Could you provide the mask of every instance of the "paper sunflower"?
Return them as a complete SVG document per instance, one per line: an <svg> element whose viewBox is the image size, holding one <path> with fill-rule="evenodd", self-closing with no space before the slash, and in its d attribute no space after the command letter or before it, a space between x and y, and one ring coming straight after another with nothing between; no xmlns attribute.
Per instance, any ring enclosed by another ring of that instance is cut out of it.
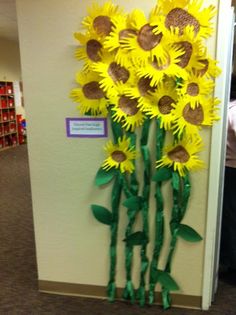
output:
<svg viewBox="0 0 236 315"><path fill-rule="evenodd" d="M109 141L104 148L108 155L107 159L103 162L102 167L103 169L108 170L112 168L114 168L119 169L121 173L127 172L132 173L134 170L134 165L133 160L134 160L136 156L136 152L134 149L134 147L130 147L130 139L124 136L123 138L119 138L117 144L113 144L112 141Z"/></svg>
<svg viewBox="0 0 236 315"><path fill-rule="evenodd" d="M182 49L175 47L170 47L168 51L167 56L164 63L160 64L155 58L153 61L149 61L145 66L141 67L137 70L137 75L140 77L147 77L151 79L150 85L155 86L162 82L166 76L176 78L174 77L179 77L184 79L187 78L187 71L176 64L180 61L180 59L183 54L183 49Z"/></svg>
<svg viewBox="0 0 236 315"><path fill-rule="evenodd" d="M174 115L173 120L174 118L174 134L178 134L180 139L184 132L192 138L199 135L199 131L202 126L211 126L214 122L220 118L216 115L217 107L219 103L218 99L207 98L200 104L194 108L191 107L188 97L182 97L176 105L172 105L175 107Z"/></svg>
<svg viewBox="0 0 236 315"><path fill-rule="evenodd" d="M204 76L206 76L208 78L215 78L220 75L221 71L221 70L217 65L218 61L213 59L209 56L207 56L198 60L203 65L202 69L193 69L196 74L203 77Z"/></svg>
<svg viewBox="0 0 236 315"><path fill-rule="evenodd" d="M145 65L149 59L154 60L154 57L160 63L165 62L166 53L162 45L162 37L163 37L162 33L156 34L153 33L153 29L154 27L150 25L150 21L154 20L155 16L151 15L149 20L147 20L143 12L137 9L130 14L129 21L132 27L138 34L131 34L127 37L123 38L121 42L122 42L123 47L129 50L129 53L135 65L136 64Z"/></svg>
<svg viewBox="0 0 236 315"><path fill-rule="evenodd" d="M79 41L82 46L77 48L75 52L75 56L78 60L82 60L85 62L84 69L85 69L89 68L92 64L96 62L101 61L101 54L103 50L103 46L102 43L95 34L91 33L81 34L83 33L78 32L74 34L74 37Z"/></svg>
<svg viewBox="0 0 236 315"><path fill-rule="evenodd" d="M144 120L145 120L145 116L138 107L139 107L138 98L134 98L129 96L125 94L126 86L127 85L119 85L118 89L119 91L117 95L113 97L110 98L109 102L114 105L112 108L113 113L112 118L115 121L117 121L121 123L123 128L127 130L128 131L134 131L136 127L140 126L142 125Z"/></svg>
<svg viewBox="0 0 236 315"><path fill-rule="evenodd" d="M116 6L110 2L106 2L103 6L99 6L96 2L88 10L88 16L83 19L82 23L83 25L89 32L96 33L98 37L103 38L108 35L109 35L112 29L113 24L111 20L114 16L121 14L122 10L117 6Z"/></svg>
<svg viewBox="0 0 236 315"><path fill-rule="evenodd" d="M99 84L100 79L99 75L93 72L81 72L76 75L76 80L80 87L72 90L70 96L75 102L79 103L78 108L82 114L90 113L94 116L98 115L105 116L107 115L107 109L108 103L104 93Z"/></svg>
<svg viewBox="0 0 236 315"><path fill-rule="evenodd" d="M129 65L130 63L130 55L127 50L122 43L123 40L131 35L136 35L137 33L128 22L128 20L127 16L123 15L119 15L112 18L112 25L113 23L112 32L106 38L104 43L104 47L109 51L116 51L115 57L115 61L122 66L126 66L128 62Z"/></svg>
<svg viewBox="0 0 236 315"><path fill-rule="evenodd" d="M126 96L127 96L134 99L138 99L138 106L142 108L143 106L147 107L149 106L151 101L150 100L149 96L150 92L154 92L156 88L157 87L153 87L150 85L151 79L147 77L141 77L135 76L133 81L130 86L127 86L124 91Z"/></svg>
<svg viewBox="0 0 236 315"><path fill-rule="evenodd" d="M190 139L188 136L177 143L173 145L167 146L164 149L164 154L162 158L155 163L157 168L168 166L166 167L173 167L174 171L178 171L180 176L184 176L186 172L192 170L192 171L200 169L204 167L204 162L199 159L197 153L201 151L202 147L202 140L199 138Z"/></svg>
<svg viewBox="0 0 236 315"><path fill-rule="evenodd" d="M102 88L106 93L108 97L113 97L118 94L117 90L117 86L120 84L129 83L127 82L132 81L133 76L133 72L130 64L128 67L124 67L115 62L114 58L114 54L106 54L102 57L102 61L95 63L92 65L92 69L100 75L102 79L100 81L100 85Z"/></svg>
<svg viewBox="0 0 236 315"><path fill-rule="evenodd" d="M178 48L182 48L184 52L180 59L180 60L177 64L181 67L188 71L192 71L192 68L201 69L203 68L203 64L199 61L199 59L203 58L205 52L205 48L202 43L202 39L201 41L198 36L197 39L194 34L194 30L192 26L188 26L183 30L182 34L178 28L171 28L169 32L167 32L166 36L168 37L168 41L169 45L172 45Z"/></svg>
<svg viewBox="0 0 236 315"><path fill-rule="evenodd" d="M151 24L156 27L155 28L154 32L160 34L158 33L162 33L166 36L166 32L172 28L179 28L181 34L187 26L193 26L195 36L206 38L212 34L213 30L211 20L214 16L216 12L215 7L211 5L207 8L201 9L203 1L201 0L194 0L190 1L184 0L180 1L170 0L159 0L155 11L160 14L157 21Z"/></svg>
<svg viewBox="0 0 236 315"><path fill-rule="evenodd" d="M178 93L182 96L186 96L187 100L187 102L189 102L191 107L194 108L199 104L203 104L205 100L206 96L208 96L212 93L214 86L214 82L211 80L207 80L202 77L198 76L194 73L190 73L188 78L187 79L182 81L183 82L179 84Z"/></svg>
<svg viewBox="0 0 236 315"><path fill-rule="evenodd" d="M144 103L144 104L141 108L148 116L149 114L151 119L155 117L160 118L161 124L161 128L163 128L166 130L170 130L171 128L172 123L173 119L173 110L175 109L173 105L177 103L178 96L176 91L177 90L172 87L168 87L168 89L164 83L163 83L159 85L154 93L151 93L150 100L150 104Z"/></svg>

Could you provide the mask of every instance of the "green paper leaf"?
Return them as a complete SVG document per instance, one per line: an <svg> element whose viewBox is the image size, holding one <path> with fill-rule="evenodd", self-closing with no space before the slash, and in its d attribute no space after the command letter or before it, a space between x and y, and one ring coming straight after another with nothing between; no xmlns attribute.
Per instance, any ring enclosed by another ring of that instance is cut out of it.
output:
<svg viewBox="0 0 236 315"><path fill-rule="evenodd" d="M92 210L93 214L98 221L102 223L107 225L111 225L113 220L112 219L112 214L109 210L104 207L97 205L91 205Z"/></svg>
<svg viewBox="0 0 236 315"><path fill-rule="evenodd" d="M198 242L202 240L202 238L194 229L187 225L181 224L180 223L178 233L177 235L181 237L185 240L191 242Z"/></svg>
<svg viewBox="0 0 236 315"><path fill-rule="evenodd" d="M127 244L129 246L142 245L147 243L148 241L146 236L144 232L140 231L139 231L137 232L136 232L130 235L125 239L124 240Z"/></svg>
<svg viewBox="0 0 236 315"><path fill-rule="evenodd" d="M124 201L123 204L124 206L131 210L137 211L141 210L141 209L143 205L143 198L139 196L133 196L129 198Z"/></svg>
<svg viewBox="0 0 236 315"><path fill-rule="evenodd" d="M169 290L170 291L174 291L179 290L179 286L178 285L171 275L167 272L160 270L156 270L156 282L159 282L164 288Z"/></svg>
<svg viewBox="0 0 236 315"><path fill-rule="evenodd" d="M101 168L100 167L97 173L95 178L95 182L96 186L100 186L104 185L108 183L113 179L117 172L117 170L113 168L107 171Z"/></svg>
<svg viewBox="0 0 236 315"><path fill-rule="evenodd" d="M172 169L167 167L161 167L163 168L159 168L153 176L152 180L158 182L169 180L172 176Z"/></svg>

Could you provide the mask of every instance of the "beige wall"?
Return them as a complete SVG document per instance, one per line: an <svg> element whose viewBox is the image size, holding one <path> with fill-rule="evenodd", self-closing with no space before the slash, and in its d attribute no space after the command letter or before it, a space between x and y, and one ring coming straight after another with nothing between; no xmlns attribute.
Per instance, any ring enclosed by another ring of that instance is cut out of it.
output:
<svg viewBox="0 0 236 315"><path fill-rule="evenodd" d="M19 50L19 46L18 42L8 40L1 38L0 39L0 80L16 81L20 81L21 79L20 55Z"/></svg>
<svg viewBox="0 0 236 315"><path fill-rule="evenodd" d="M63 0L43 0L39 1L25 0L17 0L17 5L25 100L28 124L28 139L36 242L39 279L44 280L85 284L106 285L108 277L108 259L109 229L95 221L90 210L90 204L95 203L109 206L109 191L95 188L93 184L94 176L104 157L102 148L106 140L100 139L78 139L66 138L65 117L74 117L78 115L76 107L69 98L69 92L74 86L74 76L76 71L80 69L80 65L74 58L76 43L73 38L73 33L78 29L81 20L86 14L86 7L93 1ZM204 247L204 241L197 244L189 244L179 241L173 265L173 274L182 289L179 293L201 296ZM208 170L192 175L192 194L188 212L184 222L191 225L204 236L207 198L208 176ZM115 1L128 10L137 7L147 12L155 5L156 0L144 1L119 0ZM120 287L124 285L124 248L121 241L124 234L124 228L120 227L119 259L117 279ZM202 157L208 164L210 131L204 131L204 137L206 145ZM210 52L214 55L215 39L213 36L208 42ZM204 5L217 4L218 0L204 1ZM138 270L138 262L134 270L135 276ZM121 219L125 226L126 219L123 215ZM165 187L167 195L169 187Z"/></svg>

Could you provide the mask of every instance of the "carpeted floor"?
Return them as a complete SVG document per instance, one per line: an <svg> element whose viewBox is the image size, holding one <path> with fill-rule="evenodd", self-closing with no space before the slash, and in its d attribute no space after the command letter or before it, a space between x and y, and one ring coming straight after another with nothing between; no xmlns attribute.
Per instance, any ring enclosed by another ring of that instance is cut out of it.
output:
<svg viewBox="0 0 236 315"><path fill-rule="evenodd" d="M0 152L0 163L1 167L0 186L0 315L40 315L38 314L57 315L77 314L86 315L152 315L156 314L179 315L196 315L200 314L223 315L236 315L236 286L231 285L221 281L216 299L209 311L205 312L196 310L180 309L172 308L171 310L163 311L160 306L154 306L141 308L137 305L131 305L125 302L117 302L110 304L105 300L101 300L85 298L54 295L39 293L37 289L37 275L35 251L31 200L27 152L27 146L23 145L15 148Z"/></svg>

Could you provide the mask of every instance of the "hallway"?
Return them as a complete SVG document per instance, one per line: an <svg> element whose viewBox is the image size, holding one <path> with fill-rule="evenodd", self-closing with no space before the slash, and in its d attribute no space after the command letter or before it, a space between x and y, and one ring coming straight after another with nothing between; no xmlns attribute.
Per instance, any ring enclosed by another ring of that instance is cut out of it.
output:
<svg viewBox="0 0 236 315"><path fill-rule="evenodd" d="M173 309L165 311L158 306L147 307L141 308L137 305L131 305L125 302L117 302L110 304L105 300L101 300L85 298L54 295L39 293L37 289L37 271L35 253L31 199L27 152L27 146L24 145L1 152L0 157L1 172L0 183L0 274L0 315L39 315L43 314L52 315L65 315L70 314L93 315L152 315L156 314L177 315L196 315L200 314L223 315L236 315L236 286L220 282L218 293L210 311L206 312L196 310L180 309Z"/></svg>

